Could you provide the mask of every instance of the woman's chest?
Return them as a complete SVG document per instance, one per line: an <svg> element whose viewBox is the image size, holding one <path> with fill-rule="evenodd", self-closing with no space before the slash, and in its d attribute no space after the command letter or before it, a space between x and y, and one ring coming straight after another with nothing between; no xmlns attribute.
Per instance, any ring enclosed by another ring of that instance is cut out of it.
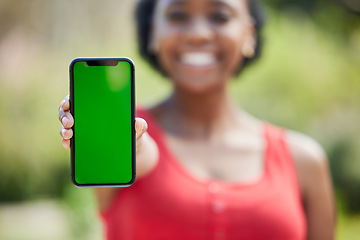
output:
<svg viewBox="0 0 360 240"><path fill-rule="evenodd" d="M161 225L162 236L177 236L182 239L240 239L303 239L301 236L305 227L301 210L294 195L290 194L291 188L286 184L266 178L250 185L226 183L216 180L201 181L186 175L187 173L166 159L168 155L164 154L156 170L150 175L138 181L131 188L123 192L120 200L118 212L122 219L132 219L127 223L127 228L132 227L137 232L137 228L143 226L142 231L157 235Z"/></svg>
<svg viewBox="0 0 360 240"><path fill-rule="evenodd" d="M227 182L238 183L247 183L257 181L263 175L265 163L265 151L266 145L262 139L258 138L254 138L250 141L238 141L237 143L225 144L200 142L182 141L174 138L168 137L167 145L170 153L179 166L196 178L203 180L215 179Z"/></svg>

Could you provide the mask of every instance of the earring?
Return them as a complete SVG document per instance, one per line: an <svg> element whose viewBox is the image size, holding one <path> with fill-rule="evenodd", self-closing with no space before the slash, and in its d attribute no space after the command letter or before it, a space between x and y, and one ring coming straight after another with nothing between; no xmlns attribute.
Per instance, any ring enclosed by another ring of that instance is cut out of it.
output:
<svg viewBox="0 0 360 240"><path fill-rule="evenodd" d="M254 47L250 46L247 44L246 43L243 47L242 52L244 57L249 58L253 57L255 54L255 52Z"/></svg>

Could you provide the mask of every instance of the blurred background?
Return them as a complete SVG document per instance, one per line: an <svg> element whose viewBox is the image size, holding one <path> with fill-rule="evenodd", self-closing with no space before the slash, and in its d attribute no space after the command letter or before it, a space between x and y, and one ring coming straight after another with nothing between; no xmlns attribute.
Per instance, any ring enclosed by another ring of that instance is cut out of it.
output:
<svg viewBox="0 0 360 240"><path fill-rule="evenodd" d="M74 57L128 56L136 63L136 84L137 104L148 106L167 96L170 90L170 84L146 64L138 55L132 14L135 2L131 0L60 0L0 0L0 240L38 240L77 239L98 240L102 239L101 225L97 217L96 206L91 190L75 188L70 181L70 161L69 152L62 148L57 110L61 101L69 92L68 65ZM338 219L336 237L341 240L360 239L360 29L360 0L267 0L265 4L267 19L263 32L264 42L263 54L259 61L245 70L229 87L233 98L246 110L261 119L308 134L320 142L328 154L336 192Z"/></svg>

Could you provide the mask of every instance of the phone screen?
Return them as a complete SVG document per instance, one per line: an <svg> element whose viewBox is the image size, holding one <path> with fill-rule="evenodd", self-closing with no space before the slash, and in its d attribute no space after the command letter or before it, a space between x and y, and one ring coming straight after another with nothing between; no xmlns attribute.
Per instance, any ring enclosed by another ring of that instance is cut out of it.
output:
<svg viewBox="0 0 360 240"><path fill-rule="evenodd" d="M80 186L129 186L135 181L135 141L134 122L135 118L134 95L134 66L131 60L126 58L96 59L74 59L70 65L70 94L71 112L74 118L73 135L71 146L72 179L75 185Z"/></svg>

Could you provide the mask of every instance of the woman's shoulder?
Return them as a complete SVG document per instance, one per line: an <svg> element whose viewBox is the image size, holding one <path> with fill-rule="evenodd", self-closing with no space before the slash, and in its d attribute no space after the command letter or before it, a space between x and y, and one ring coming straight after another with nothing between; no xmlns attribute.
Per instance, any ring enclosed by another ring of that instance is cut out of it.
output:
<svg viewBox="0 0 360 240"><path fill-rule="evenodd" d="M287 130L286 139L285 139L295 160L298 160L307 162L311 163L312 162L322 162L326 159L325 152L321 145L315 140L311 137L302 133L291 130Z"/></svg>
<svg viewBox="0 0 360 240"><path fill-rule="evenodd" d="M315 140L309 136L292 130L287 130L287 132L285 140L288 146L290 152L293 158L296 168L300 184L304 193L308 192L310 188L323 180L328 171L328 164L326 155L324 150L320 144Z"/></svg>
<svg viewBox="0 0 360 240"><path fill-rule="evenodd" d="M302 198L305 212L307 216L309 231L309 236L328 236L327 239L332 239L335 220L335 205L334 196L331 178L326 155L319 143L310 137L300 133L292 131L288 131L286 139L288 146L293 157L298 175L299 182L302 189Z"/></svg>

